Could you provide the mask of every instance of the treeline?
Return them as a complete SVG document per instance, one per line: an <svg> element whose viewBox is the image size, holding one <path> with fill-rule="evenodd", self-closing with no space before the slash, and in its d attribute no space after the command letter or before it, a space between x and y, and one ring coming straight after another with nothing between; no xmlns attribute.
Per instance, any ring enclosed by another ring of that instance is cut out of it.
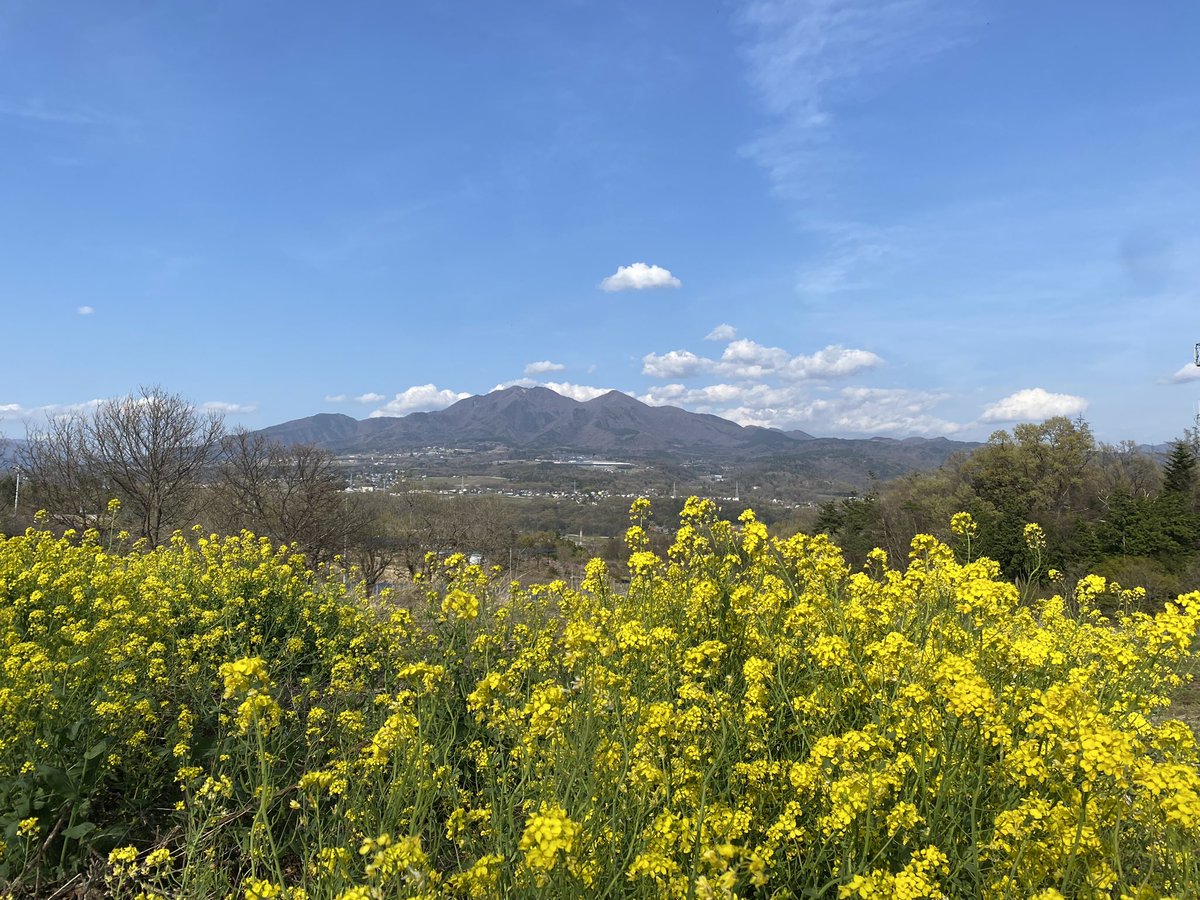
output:
<svg viewBox="0 0 1200 900"><path fill-rule="evenodd" d="M133 395L33 425L7 455L16 466L0 476L1 495L16 500L18 472L20 501L0 508L0 532L21 533L44 510L47 525L61 533L95 528L155 547L169 540L173 532L201 523L205 530L225 534L248 530L281 543L297 545L314 567L340 559L357 570L370 587L425 570L429 552L441 557L458 551L507 568L514 576L548 577L579 570L591 555L622 563L629 554L621 537L628 524L629 498L584 493L572 500L549 497L516 498L429 490L425 481L402 482L389 492L348 491L348 472L332 453L309 445L279 445L254 432L226 429L223 419L160 387L144 387ZM683 499L661 500L650 540L664 553ZM535 468L562 479L562 468L548 465Z"/></svg>
<svg viewBox="0 0 1200 900"><path fill-rule="evenodd" d="M418 490L383 493L349 492L346 474L335 455L310 445L280 445L245 429L228 430L220 415L209 413L158 386L28 427L25 440L9 450L14 467L0 478L0 490L9 500L0 516L0 530L15 534L27 528L40 510L47 524L60 532L99 529L152 548L168 541L174 532L201 523L207 531L236 533L244 529L299 548L314 567L340 559L372 587L396 573L415 574L426 566L426 553L466 552L515 567L540 560L576 561L584 552L561 538L557 520L540 527L518 508L495 497L445 495Z"/></svg>
<svg viewBox="0 0 1200 900"><path fill-rule="evenodd" d="M125 535L151 549L169 540L173 532L201 522L211 530L234 532L246 528L301 547L314 565L329 562L335 554L371 546L373 520L361 499L344 493L344 483L334 457L313 447L281 447L245 430L228 431L221 415L207 412L158 386L141 388L136 394L103 402L91 409L54 417L27 428L26 439L14 450L15 470L9 479L21 478L20 501L8 515L8 531L26 527L37 510L56 530L81 532L93 528Z"/></svg>
<svg viewBox="0 0 1200 900"><path fill-rule="evenodd" d="M955 512L968 511L979 525L972 553L993 557L1009 578L1044 577L1048 567L1061 571L1069 579L1093 572L1131 586L1144 586L1152 597L1173 596L1200 583L1200 428L1186 430L1161 462L1129 441L1116 446L1097 443L1085 421L1056 417L1039 424L1024 424L993 434L986 444L932 472L914 473L888 483L868 496L829 502L822 507L814 528L835 537L853 561L861 562L872 547L883 547L896 561L905 558L912 535L924 532L952 541L948 523ZM1046 533L1046 547L1039 557L1025 544L1024 525L1037 522Z"/></svg>
<svg viewBox="0 0 1200 900"><path fill-rule="evenodd" d="M622 562L628 553L620 537L627 520L628 500L613 496L593 503L434 492L400 486L392 493L351 493L336 456L312 446L281 446L247 430L227 430L222 419L157 386L79 413L53 418L28 430L26 440L9 453L17 468L0 479L2 495L15 499L17 471L21 480L19 505L5 504L0 529L17 534L42 510L58 531L98 528L155 547L198 522L211 532L234 533L247 529L280 543L295 544L315 567L339 558L373 588L380 582L423 571L427 554L468 553L507 567L513 575L555 574L554 566L577 567L592 554ZM862 563L871 549L882 546L897 562L905 558L913 534L930 533L953 543L948 523L955 512L969 511L979 527L971 552L995 558L1009 578L1043 577L1051 566L1071 579L1093 571L1126 585L1144 586L1152 597L1175 596L1200 582L1200 428L1188 429L1161 460L1127 442L1116 446L1097 443L1085 421L1055 418L995 433L984 446L933 471L914 473L882 484L866 496L826 502L814 520L764 508L758 517L776 532L821 531L835 537L851 562ZM682 499L658 499L650 538L664 552ZM1043 527L1048 545L1036 559L1026 545L1023 527L1031 521ZM583 532L587 541L563 538Z"/></svg>

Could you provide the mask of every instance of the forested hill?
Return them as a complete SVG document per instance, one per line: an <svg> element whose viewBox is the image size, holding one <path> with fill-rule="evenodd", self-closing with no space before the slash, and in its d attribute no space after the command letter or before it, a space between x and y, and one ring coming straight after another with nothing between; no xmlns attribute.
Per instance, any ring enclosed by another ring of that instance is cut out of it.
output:
<svg viewBox="0 0 1200 900"><path fill-rule="evenodd" d="M986 444L940 468L896 479L865 496L829 502L822 509L815 528L833 535L854 560L862 561L873 547L884 547L893 558L904 558L913 534L929 532L955 544L959 552L995 558L1011 578L1044 579L1051 568L1063 573L1067 581L1093 571L1127 586L1140 585L1162 599L1200 586L1200 429L1189 429L1162 454L1129 444L1114 447L1097 443L1085 422L1057 418L995 433ZM972 536L951 533L950 520L958 512L971 513L977 532ZM1043 541L1031 541L1025 527L1032 523L1038 525Z"/></svg>

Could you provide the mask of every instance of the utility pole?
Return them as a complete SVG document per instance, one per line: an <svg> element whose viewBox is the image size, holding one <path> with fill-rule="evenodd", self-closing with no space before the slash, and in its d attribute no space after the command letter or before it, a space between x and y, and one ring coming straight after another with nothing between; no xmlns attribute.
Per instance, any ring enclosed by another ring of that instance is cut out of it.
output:
<svg viewBox="0 0 1200 900"><path fill-rule="evenodd" d="M1190 437L1193 451L1200 454L1200 401L1196 406L1196 411L1194 417L1194 428L1186 430ZM1194 364L1200 368L1200 341L1194 346Z"/></svg>
<svg viewBox="0 0 1200 900"><path fill-rule="evenodd" d="M16 512L18 507L21 481L21 470L18 468L16 472L16 476L14 500L14 512Z"/></svg>

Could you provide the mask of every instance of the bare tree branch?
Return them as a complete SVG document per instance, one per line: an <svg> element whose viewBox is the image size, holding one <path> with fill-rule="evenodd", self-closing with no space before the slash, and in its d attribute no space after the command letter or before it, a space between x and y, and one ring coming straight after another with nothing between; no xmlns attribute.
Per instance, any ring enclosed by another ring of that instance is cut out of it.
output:
<svg viewBox="0 0 1200 900"><path fill-rule="evenodd" d="M303 445L286 447L273 443L261 435L239 429L226 439L215 488L220 512L227 528L252 530L283 543L297 544L313 564L324 563L347 548L352 533L361 526L365 514L355 496L347 494L333 454L315 447Z"/></svg>
<svg viewBox="0 0 1200 900"><path fill-rule="evenodd" d="M55 520L69 527L87 528L102 521L109 498L120 498L135 521L137 534L156 546L172 529L188 523L197 513L202 495L198 485L216 454L224 430L221 416L201 413L183 398L157 387L141 387L136 395L104 402L89 415L77 414L49 419L42 427L27 429L27 443L19 450L19 465Z"/></svg>

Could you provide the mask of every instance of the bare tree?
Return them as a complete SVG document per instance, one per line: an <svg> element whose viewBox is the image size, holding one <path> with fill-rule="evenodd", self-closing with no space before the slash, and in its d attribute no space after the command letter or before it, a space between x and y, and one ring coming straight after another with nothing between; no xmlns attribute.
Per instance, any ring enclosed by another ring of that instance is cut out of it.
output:
<svg viewBox="0 0 1200 900"><path fill-rule="evenodd" d="M199 483L214 458L224 431L221 416L202 413L180 396L157 386L140 388L136 394L100 403L90 414L76 413L47 419L43 425L27 428L27 440L18 453L18 463L36 497L55 521L67 527L87 528L103 521L109 499L120 498L137 534L155 546L174 528L185 524L197 514L201 497Z"/></svg>
<svg viewBox="0 0 1200 900"><path fill-rule="evenodd" d="M223 418L216 413L201 413L194 405L158 386L141 387L137 394L101 403L86 423L85 432L97 469L118 488L138 523L138 533L156 546L171 529L187 523L199 511L199 483L207 467L215 460L224 433Z"/></svg>
<svg viewBox="0 0 1200 900"><path fill-rule="evenodd" d="M369 593L373 594L379 582L399 559L401 548L401 538L397 516L397 500L394 496L386 494L355 495L355 500L358 505L358 520L348 540L349 560L359 571Z"/></svg>
<svg viewBox="0 0 1200 900"><path fill-rule="evenodd" d="M442 495L428 492L409 490L398 492L395 531L398 561L412 574L423 569L425 552L446 553L452 552L477 553L495 560L507 552L516 543L516 528L511 509L498 497Z"/></svg>
<svg viewBox="0 0 1200 900"><path fill-rule="evenodd" d="M296 543L315 565L329 560L332 556L345 550L352 534L361 526L364 514L354 497L345 493L343 480L337 469L336 458L327 451L308 445L281 446L258 433L238 429L225 440L215 488L219 510L227 527L235 529L246 528L263 534L283 543Z"/></svg>
<svg viewBox="0 0 1200 900"><path fill-rule="evenodd" d="M27 482L25 488L32 496L33 502L45 509L53 522L65 528L85 529L99 523L113 491L106 482L94 452L88 420L78 412L67 415L49 418L40 426L27 425L26 442L17 449L17 465Z"/></svg>
<svg viewBox="0 0 1200 900"><path fill-rule="evenodd" d="M1162 477L1157 464L1153 458L1140 450L1134 441L1126 440L1117 445L1100 444L1095 460L1096 464L1095 488L1100 506L1106 509L1113 494L1124 492L1134 497L1146 498L1157 492L1161 486Z"/></svg>

